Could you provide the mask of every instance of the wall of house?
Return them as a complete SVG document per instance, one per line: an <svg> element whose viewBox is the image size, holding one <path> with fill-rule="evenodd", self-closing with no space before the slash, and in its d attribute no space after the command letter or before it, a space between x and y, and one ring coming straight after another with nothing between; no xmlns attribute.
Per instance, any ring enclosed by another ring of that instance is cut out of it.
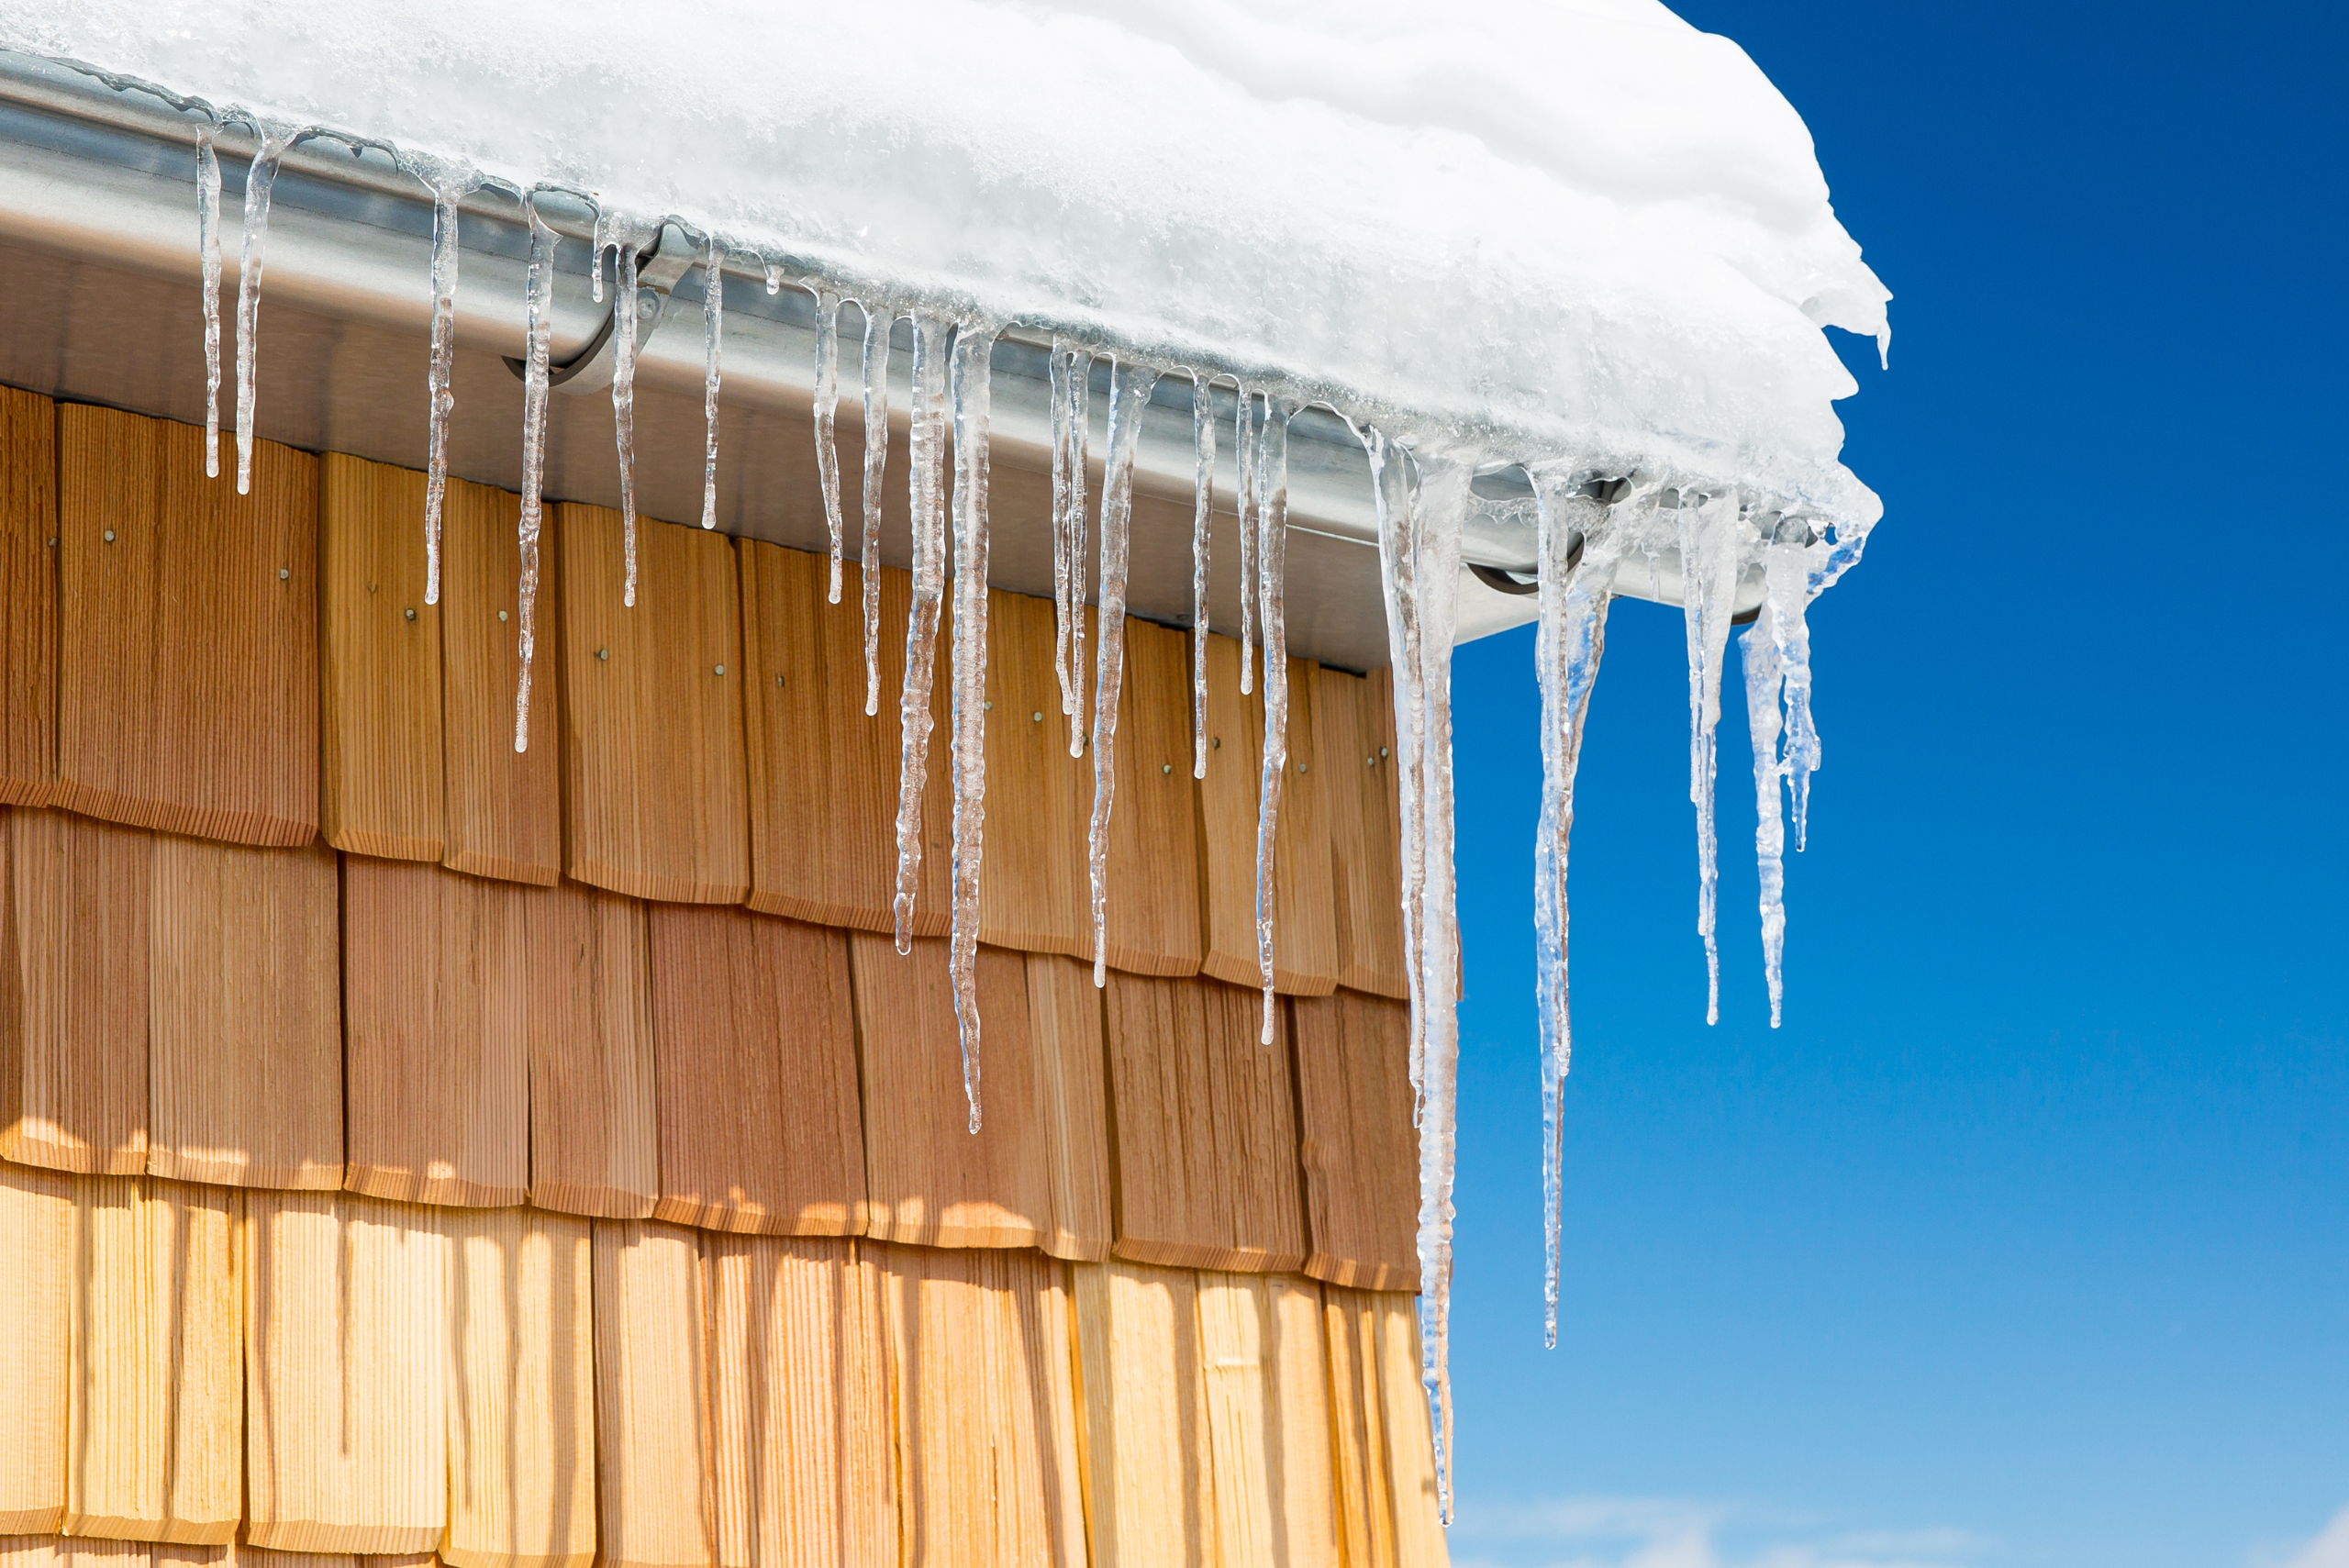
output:
<svg viewBox="0 0 2349 1568"><path fill-rule="evenodd" d="M1236 644L1214 639L1208 778L1192 781L1187 637L1131 624L1119 750L1107 989L1094 989L1084 848L1092 762L1067 756L1048 602L996 594L990 608L989 810L980 972L985 1125L970 1135L945 966L942 671L913 953L889 940L906 578L885 570L880 714L867 718L856 565L829 606L819 557L646 521L636 608L621 607L618 518L587 506L550 508L529 751L512 745L518 612L513 495L450 485L440 604L425 605L421 474L262 445L250 496L203 476L200 430L0 389L0 1568L132 1556L138 1568L270 1558L269 1568L349 1568L360 1555L487 1568L756 1568L796 1562L1438 1564L1413 1305L1415 1193L1385 688L1298 661L1277 889L1282 1040L1257 1044L1252 880L1259 710L1236 692Z"/></svg>

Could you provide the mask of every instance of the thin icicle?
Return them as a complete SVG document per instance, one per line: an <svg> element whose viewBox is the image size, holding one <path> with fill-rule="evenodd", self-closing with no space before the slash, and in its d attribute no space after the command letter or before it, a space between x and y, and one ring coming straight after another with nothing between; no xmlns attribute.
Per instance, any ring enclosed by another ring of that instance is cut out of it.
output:
<svg viewBox="0 0 2349 1568"><path fill-rule="evenodd" d="M206 372L206 476L217 479L219 471L218 451L220 361L219 287L222 269L219 233L221 180L215 141L217 127L207 120L197 127L197 182L198 244L202 275L202 310Z"/></svg>
<svg viewBox="0 0 2349 1568"><path fill-rule="evenodd" d="M719 405L724 293L723 268L727 252L723 244L712 236L704 264L705 389L706 449L701 526L707 530L717 527L717 478L719 439Z"/></svg>
<svg viewBox="0 0 2349 1568"><path fill-rule="evenodd" d="M904 681L901 695L901 751L900 792L896 825L897 857L894 907L896 949L902 954L911 951L911 916L920 880L922 798L926 786L936 641L943 592L945 542L945 490L943 470L946 448L947 338L952 325L941 317L918 314L915 317L909 438L913 594L907 621Z"/></svg>
<svg viewBox="0 0 2349 1568"><path fill-rule="evenodd" d="M1698 928L1705 948L1708 974L1707 1023L1717 1024L1719 1016L1719 953L1716 927L1718 847L1714 804L1717 770L1716 729L1720 715L1721 675L1738 580L1738 550L1742 527L1737 495L1732 492L1695 506L1685 493L1679 498L1675 517L1682 566L1688 666L1691 733L1691 800L1697 810L1699 855L1699 896Z"/></svg>
<svg viewBox="0 0 2349 1568"><path fill-rule="evenodd" d="M780 262L762 258L767 295L773 296L778 294L782 285L784 273Z"/></svg>
<svg viewBox="0 0 2349 1568"><path fill-rule="evenodd" d="M1766 599L1754 624L1739 639L1753 752L1757 809L1756 844L1761 930L1772 1029L1781 1027L1783 995L1785 830L1781 783L1785 773L1777 753L1782 727L1780 703L1785 671L1778 655L1772 606Z"/></svg>
<svg viewBox="0 0 2349 1568"><path fill-rule="evenodd" d="M985 751L988 590L988 431L991 406L990 358L996 329L965 323L956 331L950 363L955 474L952 499L955 551L951 754L953 801L950 973L961 1046L971 1134L981 1129L980 1061L981 1029L975 974L985 812Z"/></svg>
<svg viewBox="0 0 2349 1568"><path fill-rule="evenodd" d="M1238 471L1236 503L1239 528L1241 594L1241 619L1239 636L1239 689L1243 695L1252 693L1253 647L1257 637L1255 597L1250 587L1258 581L1258 543L1255 517L1258 506L1258 479L1254 469L1259 447L1253 411L1254 396L1243 384L1239 390L1234 424L1235 456Z"/></svg>
<svg viewBox="0 0 2349 1568"><path fill-rule="evenodd" d="M258 125L261 143L247 173L240 246L237 324L237 387L238 494L249 494L256 402L257 367L257 322L273 185L284 155L302 133L283 126Z"/></svg>
<svg viewBox="0 0 2349 1568"><path fill-rule="evenodd" d="M625 572L623 603L631 608L635 603L637 580L637 520L633 484L633 382L636 363L638 309L638 260L640 250L658 233L657 226L604 212L596 217L594 233L596 298L602 300L604 251L613 250L617 261L614 301L614 369L612 395L623 528Z"/></svg>
<svg viewBox="0 0 2349 1568"><path fill-rule="evenodd" d="M1108 837L1114 798L1116 728L1121 684L1133 465L1141 427L1158 373L1146 366L1113 360L1108 450L1100 504L1099 626L1092 733L1094 798L1088 835L1088 859L1095 963L1094 984L1106 986L1106 929Z"/></svg>
<svg viewBox="0 0 2349 1568"><path fill-rule="evenodd" d="M844 528L836 430L838 401L838 319L842 297L829 291L818 292L816 390L814 410L818 468L828 527L829 550L829 603L837 605L841 599Z"/></svg>
<svg viewBox="0 0 2349 1568"><path fill-rule="evenodd" d="M527 752L534 650L535 599L539 582L545 442L549 400L554 255L561 238L538 214L534 200L525 202L530 234L526 300L526 358L522 489L518 539L520 566L518 592L518 673L516 704L515 751Z"/></svg>
<svg viewBox="0 0 2349 1568"><path fill-rule="evenodd" d="M1561 1241L1564 1083L1570 1066L1572 1041L1568 991L1567 860L1574 813L1574 789L1585 717L1601 659L1609 596L1620 547L1603 505L1575 492L1571 469L1536 474L1538 592L1537 674L1542 704L1540 736L1543 772L1534 858L1537 1014L1541 1040L1545 1255L1544 1345L1556 1344Z"/></svg>
<svg viewBox="0 0 2349 1568"><path fill-rule="evenodd" d="M1422 773L1424 706L1422 687L1408 674L1420 665L1417 583L1417 527L1407 451L1373 428L1365 434L1378 533L1382 594L1385 601L1392 683L1400 836L1401 903L1409 1012L1408 1060L1415 1128L1423 1124L1424 1100L1425 1010L1420 990L1424 923L1420 905L1425 850L1421 828Z"/></svg>
<svg viewBox="0 0 2349 1568"><path fill-rule="evenodd" d="M891 355L892 311L885 306L868 300L862 303L865 319L863 340L862 376L864 436L862 501L862 531L859 556L866 680L864 712L870 717L879 713L880 568L879 544L884 502L884 482L889 434L888 370Z"/></svg>
<svg viewBox="0 0 2349 1568"><path fill-rule="evenodd" d="M1196 780L1206 777L1208 744L1205 716L1209 618L1210 522L1213 503L1216 430L1208 374L1197 371L1193 374L1195 462L1195 510L1193 541L1193 595L1194 598L1193 662L1194 774Z"/></svg>
<svg viewBox="0 0 2349 1568"><path fill-rule="evenodd" d="M441 521L447 478L448 418L455 404L451 388L455 304L460 261L459 199L481 184L481 176L470 165L409 156L403 162L434 192L434 215L430 268L433 299L428 373L429 422L427 482L424 521L427 567L425 604L437 605L440 595Z"/></svg>
<svg viewBox="0 0 2349 1568"><path fill-rule="evenodd" d="M1285 584L1287 437L1296 405L1268 400L1257 465L1259 504L1257 596L1264 645L1264 736L1256 856L1255 930L1263 993L1260 1044L1274 1044L1277 1014L1274 954L1275 862L1279 806L1287 769L1288 675L1286 652Z"/></svg>
<svg viewBox="0 0 2349 1568"><path fill-rule="evenodd" d="M1088 346L1056 335L1049 363L1052 391L1054 508L1055 657L1063 715L1069 721L1070 756L1081 756L1083 747L1084 682L1083 666L1085 579L1084 555L1088 475L1089 396L1093 350Z"/></svg>
<svg viewBox="0 0 2349 1568"><path fill-rule="evenodd" d="M1773 542L1764 553L1768 614L1783 673L1785 719L1784 764L1790 789L1793 843L1798 853L1805 848L1810 777L1821 763L1821 746L1812 710L1810 662L1806 612L1811 592L1809 555L1827 552L1824 543ZM1787 527L1802 528L1798 521Z"/></svg>

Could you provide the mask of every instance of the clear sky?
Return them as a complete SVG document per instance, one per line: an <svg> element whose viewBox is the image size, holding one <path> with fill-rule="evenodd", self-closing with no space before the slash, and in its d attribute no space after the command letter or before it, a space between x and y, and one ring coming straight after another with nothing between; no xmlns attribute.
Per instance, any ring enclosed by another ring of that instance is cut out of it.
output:
<svg viewBox="0 0 2349 1568"><path fill-rule="evenodd" d="M1897 296L1891 373L1851 339L1847 460L1887 504L1866 559L1811 615L1823 746L1809 853L1789 860L1787 1027L1768 1029L1755 914L1750 752L1737 697L1723 717L1723 1021L1703 1026L1681 625L1673 611L1619 605L1588 726L1571 872L1575 1056L1567 1093L1565 1296L1560 1349L1541 1350L1537 1086L1531 1000L1530 847L1536 793L1530 630L1465 647L1458 658L1460 858L1467 944L1455 1351L1462 1563L1733 1567L2349 1564L2349 1029L2343 679L2332 666L2349 566L2343 493L2346 24L2317 5L1924 5L1684 0L1681 15L1740 41L1809 121L1841 216Z"/></svg>

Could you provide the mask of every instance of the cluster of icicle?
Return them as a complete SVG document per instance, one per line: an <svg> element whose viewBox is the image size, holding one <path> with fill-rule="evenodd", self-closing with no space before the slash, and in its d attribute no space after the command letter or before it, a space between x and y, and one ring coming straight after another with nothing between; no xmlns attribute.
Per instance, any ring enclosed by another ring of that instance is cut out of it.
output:
<svg viewBox="0 0 2349 1568"><path fill-rule="evenodd" d="M1671 552L1683 567L1708 1022L1717 1021L1715 751L1722 669L1741 585L1759 578L1762 600L1740 642L1754 753L1763 934L1772 1026L1782 1013L1784 792L1799 851L1820 746L1811 717L1806 605L1858 558L1860 532L1834 533L1741 497L1566 461L1521 463L1533 486L1539 571L1536 651L1543 778L1534 857L1546 1251L1544 1340L1555 1344L1559 1269L1563 1087L1570 1059L1565 882L1575 770L1615 584ZM1094 796L1086 843L1097 987L1107 983L1108 877L1134 464L1143 414L1163 374L1191 381L1196 471L1193 529L1193 776L1205 778L1210 524L1221 415L1211 383L1229 382L1241 601L1239 689L1264 685L1254 924L1264 997L1262 1043L1275 1040L1274 872L1289 717L1285 617L1288 430L1300 401L1209 370L1160 368L1101 345L1055 336L1050 356L1056 668L1072 758L1091 751ZM985 818L989 355L1005 323L910 310L800 278L818 303L815 429L829 550L829 601L841 598L844 524L836 433L841 307L862 314L863 455L859 551L867 716L880 712L879 552L887 458L893 324L911 316L909 439L912 603L905 639L895 910L896 949L907 953L920 874L936 649L952 591L949 749L952 806L949 962L972 1132L981 1129L980 1027L975 976ZM1413 1112L1419 1135L1422 1351L1442 1518L1451 1518L1452 1417L1447 1368L1461 971L1454 867L1451 677L1464 527L1486 453L1353 423L1369 456L1394 689ZM519 193L529 224L516 745L528 749L557 233L537 213L534 193ZM458 269L458 202L485 182L465 165L400 156L434 197L427 510L428 602L437 602ZM624 603L636 604L633 407L640 259L660 232L659 222L604 212L593 228L595 298L604 299L606 253L615 269L613 406L625 543ZM314 132L243 117L260 138L246 185L236 318L238 490L248 488L253 428L256 326L272 184L285 150ZM198 129L198 206L207 369L207 473L217 475L220 174L211 123ZM724 243L710 237L705 255L705 528L716 527ZM1097 371L1106 372L1108 449L1098 506L1088 506L1090 404ZM1088 568L1097 606L1089 713L1085 662ZM770 295L785 281L778 262L763 262Z"/></svg>

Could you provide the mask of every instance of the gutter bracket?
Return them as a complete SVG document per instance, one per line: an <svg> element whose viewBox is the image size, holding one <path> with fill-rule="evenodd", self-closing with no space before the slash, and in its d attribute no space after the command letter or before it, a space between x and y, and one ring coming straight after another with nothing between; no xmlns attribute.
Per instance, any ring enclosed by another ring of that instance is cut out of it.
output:
<svg viewBox="0 0 2349 1568"><path fill-rule="evenodd" d="M640 351L662 321L674 288L696 262L694 242L675 222L664 222L651 245L637 256L638 281L636 341ZM612 385L617 352L612 339L619 311L617 296L590 342L566 361L550 366L549 383L551 388L574 395L601 391ZM527 361L507 355L504 361L518 379L527 379Z"/></svg>

